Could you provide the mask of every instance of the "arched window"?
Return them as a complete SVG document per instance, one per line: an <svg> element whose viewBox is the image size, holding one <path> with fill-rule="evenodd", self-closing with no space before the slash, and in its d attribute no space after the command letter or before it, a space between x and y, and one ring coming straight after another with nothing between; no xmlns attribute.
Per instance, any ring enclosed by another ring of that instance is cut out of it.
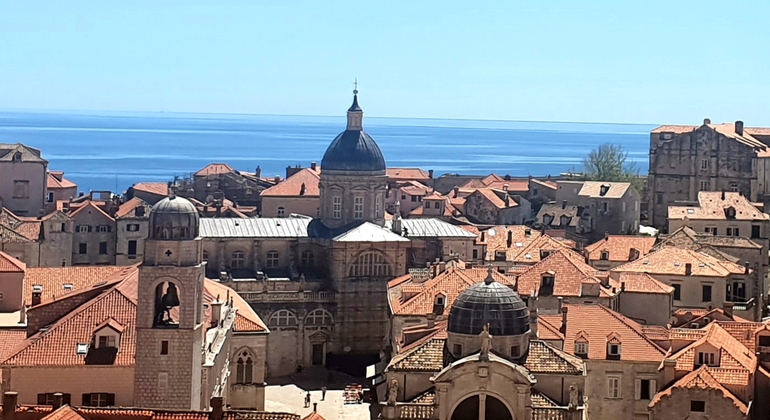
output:
<svg viewBox="0 0 770 420"><path fill-rule="evenodd" d="M278 207L277 212L277 217L281 218L285 217L285 208L283 207Z"/></svg>
<svg viewBox="0 0 770 420"><path fill-rule="evenodd" d="M377 252L370 251L362 254L356 259L350 269L350 276L354 277L365 276L392 276L392 271L391 266L383 255Z"/></svg>
<svg viewBox="0 0 770 420"><path fill-rule="evenodd" d="M251 384L253 381L253 364L251 356L248 352L244 351L239 356L236 365L236 384Z"/></svg>
<svg viewBox="0 0 770 420"><path fill-rule="evenodd" d="M331 314L327 311L322 309L315 309L306 316L305 325L309 326L332 325L333 321Z"/></svg>
<svg viewBox="0 0 770 420"><path fill-rule="evenodd" d="M244 252L240 251L234 251L231 256L231 262L230 264L231 268L243 268L244 264Z"/></svg>
<svg viewBox="0 0 770 420"><path fill-rule="evenodd" d="M283 309L275 312L270 316L268 323L269 327L288 327L297 325L297 319L294 313L288 310Z"/></svg>
<svg viewBox="0 0 770 420"><path fill-rule="evenodd" d="M162 282L156 286L155 295L155 310L153 324L153 328L177 328L179 324L179 316L181 311L175 308L180 306L179 292L176 285L171 282Z"/></svg>
<svg viewBox="0 0 770 420"><path fill-rule="evenodd" d="M22 153L20 152L16 152L13 156L12 161L15 162L21 162L22 160Z"/></svg>
<svg viewBox="0 0 770 420"><path fill-rule="evenodd" d="M278 267L279 263L279 255L278 251L274 250L272 250L267 252L266 265L267 268L274 268Z"/></svg>
<svg viewBox="0 0 770 420"><path fill-rule="evenodd" d="M313 267L314 265L314 254L311 250L306 250L302 252L301 258L301 262L303 267Z"/></svg>

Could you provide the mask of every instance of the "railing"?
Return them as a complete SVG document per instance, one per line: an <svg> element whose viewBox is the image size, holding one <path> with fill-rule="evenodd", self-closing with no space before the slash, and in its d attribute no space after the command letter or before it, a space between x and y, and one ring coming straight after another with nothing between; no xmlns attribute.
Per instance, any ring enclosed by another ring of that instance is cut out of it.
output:
<svg viewBox="0 0 770 420"><path fill-rule="evenodd" d="M770 353L770 346L757 346L757 352L764 354Z"/></svg>
<svg viewBox="0 0 770 420"><path fill-rule="evenodd" d="M405 420L432 419L434 412L434 406L431 404L407 403L400 403L396 405L397 413L397 418Z"/></svg>
<svg viewBox="0 0 770 420"><path fill-rule="evenodd" d="M532 407L532 420L570 420L574 418L580 419L584 419L584 412L583 414L584 406L579 406L576 411L580 414L574 416L575 412L570 410L566 407Z"/></svg>
<svg viewBox="0 0 770 420"><path fill-rule="evenodd" d="M239 293L240 296L249 303L278 302L332 302L335 300L335 296L334 292L319 291L321 292L283 292Z"/></svg>

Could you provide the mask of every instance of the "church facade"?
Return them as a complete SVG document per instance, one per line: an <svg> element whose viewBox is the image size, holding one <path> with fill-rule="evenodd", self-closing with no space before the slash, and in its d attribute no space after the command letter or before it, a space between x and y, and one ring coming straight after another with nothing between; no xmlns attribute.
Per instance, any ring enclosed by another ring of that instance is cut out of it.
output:
<svg viewBox="0 0 770 420"><path fill-rule="evenodd" d="M319 365L342 368L359 367L354 373L363 373L360 368L378 361L381 353L388 345L388 281L413 269L424 269L427 262L443 259L450 254L463 258L470 258L475 235L438 219L401 220L399 213L386 221L385 202L387 190L386 164L379 146L363 129L363 111L359 105L356 91L347 115L347 128L330 143L321 162L319 183L320 203L317 218L294 216L278 218L232 219L201 219L202 254L207 263L207 277L219 279L244 297L268 324L271 331L269 338L268 377L288 375L300 366Z"/></svg>

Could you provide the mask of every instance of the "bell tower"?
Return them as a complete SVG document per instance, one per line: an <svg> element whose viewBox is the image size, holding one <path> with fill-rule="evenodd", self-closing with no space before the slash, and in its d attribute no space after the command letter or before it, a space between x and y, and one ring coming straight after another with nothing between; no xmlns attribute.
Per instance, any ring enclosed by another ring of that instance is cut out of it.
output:
<svg viewBox="0 0 770 420"><path fill-rule="evenodd" d="M136 324L136 344L134 394L134 404L139 407L196 410L208 407L208 401L201 401L202 329L204 266L202 262L202 244L198 236L199 226L198 212L194 205L184 198L172 196L159 201L151 210L149 235L145 245L144 261L139 270Z"/></svg>

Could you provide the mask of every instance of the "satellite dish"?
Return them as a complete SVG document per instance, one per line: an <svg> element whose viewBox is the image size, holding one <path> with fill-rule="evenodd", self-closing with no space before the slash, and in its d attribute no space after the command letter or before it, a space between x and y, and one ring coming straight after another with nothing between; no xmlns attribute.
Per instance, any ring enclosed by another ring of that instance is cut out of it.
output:
<svg viewBox="0 0 770 420"><path fill-rule="evenodd" d="M213 202L214 197L211 194L206 197L206 203L210 203Z"/></svg>
<svg viewBox="0 0 770 420"><path fill-rule="evenodd" d="M496 232L493 228L490 228L487 232L488 236L491 237L495 236Z"/></svg>

